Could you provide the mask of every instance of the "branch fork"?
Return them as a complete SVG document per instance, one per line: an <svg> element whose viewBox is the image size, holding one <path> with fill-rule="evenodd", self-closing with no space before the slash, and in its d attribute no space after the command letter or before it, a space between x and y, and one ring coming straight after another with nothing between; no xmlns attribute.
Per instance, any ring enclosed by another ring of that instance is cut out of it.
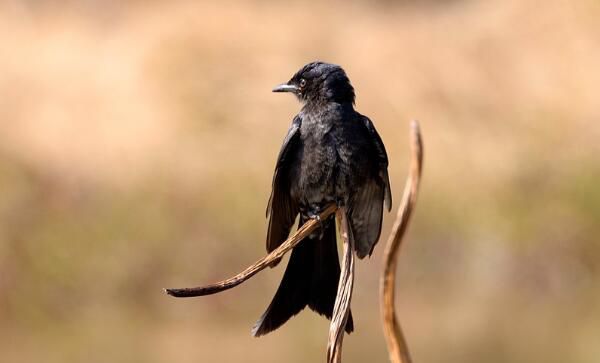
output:
<svg viewBox="0 0 600 363"><path fill-rule="evenodd" d="M349 313L354 281L354 268L355 262L353 237L345 207L331 203L319 214L318 218L311 219L304 224L291 236L273 251L233 277L210 285L188 288L170 288L163 290L169 295L176 297L195 297L209 295L221 292L239 285L284 256L289 251L299 244L306 237L320 227L320 220L325 220L331 215L335 213L343 245L343 254L339 284L328 336L327 363L341 363L343 337ZM394 293L395 275L398 251L416 201L422 166L422 143L418 123L414 120L411 124L411 165L403 196L396 220L386 247L384 257L384 268L380 286L382 318L391 363L411 363L408 348L394 310Z"/></svg>

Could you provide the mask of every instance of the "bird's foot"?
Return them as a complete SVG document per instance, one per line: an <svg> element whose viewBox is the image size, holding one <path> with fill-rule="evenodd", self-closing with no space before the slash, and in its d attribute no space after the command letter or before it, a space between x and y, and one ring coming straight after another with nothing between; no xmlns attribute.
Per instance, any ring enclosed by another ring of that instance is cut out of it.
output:
<svg viewBox="0 0 600 363"><path fill-rule="evenodd" d="M319 239L322 239L324 235L324 227L323 222L318 211L316 212L312 212L308 214L309 218L312 219L317 220L319 223L320 228L319 229Z"/></svg>

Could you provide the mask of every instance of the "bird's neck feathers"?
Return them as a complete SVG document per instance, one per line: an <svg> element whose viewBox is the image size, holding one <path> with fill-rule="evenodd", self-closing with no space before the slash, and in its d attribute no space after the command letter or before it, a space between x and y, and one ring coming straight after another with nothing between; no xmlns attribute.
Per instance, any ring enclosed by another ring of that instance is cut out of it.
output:
<svg viewBox="0 0 600 363"><path fill-rule="evenodd" d="M355 103L355 97L354 90L350 84L347 88L339 88L335 90L325 89L319 90L322 92L315 92L307 95L301 98L306 107L311 108L324 107L330 104L336 104L351 108Z"/></svg>
<svg viewBox="0 0 600 363"><path fill-rule="evenodd" d="M317 119L324 120L331 118L331 117L335 118L339 117L335 115L347 114L356 112L354 109L354 104L351 102L339 102L328 100L322 100L317 100L305 101L300 113L311 118L317 117Z"/></svg>

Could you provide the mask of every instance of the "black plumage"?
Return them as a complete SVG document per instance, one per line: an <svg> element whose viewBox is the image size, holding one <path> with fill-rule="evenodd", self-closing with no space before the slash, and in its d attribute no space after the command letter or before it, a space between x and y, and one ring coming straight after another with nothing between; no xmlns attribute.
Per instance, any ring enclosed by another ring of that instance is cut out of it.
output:
<svg viewBox="0 0 600 363"><path fill-rule="evenodd" d="M267 248L269 252L278 247L288 236L296 218L300 214L299 224L317 216L323 207L332 202L347 207L351 230L354 238L357 257L362 258L371 254L380 236L384 202L389 211L391 207L391 193L387 169L388 161L383 142L369 119L354 110L355 92L344 70L336 65L320 62L313 62L304 66L286 83L275 88L273 92L293 92L304 104L300 112L294 119L285 139L277 160L267 212L270 217L267 238ZM276 329L306 306L330 319L332 314L340 272L336 240L335 219L331 217L322 222L322 230L314 233L293 250L282 281L270 305L254 327L253 334L258 337ZM351 314L346 327L347 333L353 331L353 322Z"/></svg>

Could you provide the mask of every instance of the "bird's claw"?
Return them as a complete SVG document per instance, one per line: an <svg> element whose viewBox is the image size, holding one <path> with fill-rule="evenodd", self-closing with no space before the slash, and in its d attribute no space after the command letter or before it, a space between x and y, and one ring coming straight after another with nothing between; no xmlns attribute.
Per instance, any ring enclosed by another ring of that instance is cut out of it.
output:
<svg viewBox="0 0 600 363"><path fill-rule="evenodd" d="M310 218L315 220L319 222L319 239L322 239L324 235L324 227L323 222L319 214L317 213L316 213L309 216Z"/></svg>

